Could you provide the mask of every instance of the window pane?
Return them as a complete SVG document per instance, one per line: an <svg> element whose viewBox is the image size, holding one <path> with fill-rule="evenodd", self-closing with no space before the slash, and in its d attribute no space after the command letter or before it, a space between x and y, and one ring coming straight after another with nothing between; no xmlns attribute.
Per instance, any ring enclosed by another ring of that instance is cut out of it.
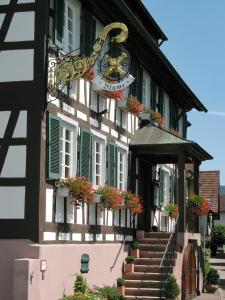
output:
<svg viewBox="0 0 225 300"><path fill-rule="evenodd" d="M66 130L66 140L70 141L71 139L71 133L67 128Z"/></svg>
<svg viewBox="0 0 225 300"><path fill-rule="evenodd" d="M102 167L98 164L96 164L96 174L99 174L100 176L100 167Z"/></svg>
<svg viewBox="0 0 225 300"><path fill-rule="evenodd" d="M67 153L71 153L71 144L67 142L65 144L65 152Z"/></svg>
<svg viewBox="0 0 225 300"><path fill-rule="evenodd" d="M65 155L65 165L70 166L70 155Z"/></svg>
<svg viewBox="0 0 225 300"><path fill-rule="evenodd" d="M68 16L71 20L73 17L73 12L71 8L69 6L68 9Z"/></svg>
<svg viewBox="0 0 225 300"><path fill-rule="evenodd" d="M98 143L96 143L96 152L100 152L100 144Z"/></svg>
<svg viewBox="0 0 225 300"><path fill-rule="evenodd" d="M70 168L66 167L65 168L65 177L70 177L71 176L70 173Z"/></svg>

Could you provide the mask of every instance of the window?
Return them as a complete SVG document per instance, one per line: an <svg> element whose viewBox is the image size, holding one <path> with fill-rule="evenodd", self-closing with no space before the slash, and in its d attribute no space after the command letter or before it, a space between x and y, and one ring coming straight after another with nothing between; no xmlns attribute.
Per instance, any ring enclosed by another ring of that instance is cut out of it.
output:
<svg viewBox="0 0 225 300"><path fill-rule="evenodd" d="M126 178L127 178L126 174L127 166L127 154L125 150L118 148L118 176L117 174L118 181L117 185L118 189L123 190L125 190L127 185L126 182Z"/></svg>
<svg viewBox="0 0 225 300"><path fill-rule="evenodd" d="M143 71L143 75L142 90L142 103L144 107L150 107L150 75L145 71Z"/></svg>
<svg viewBox="0 0 225 300"><path fill-rule="evenodd" d="M103 140L94 136L93 137L93 185L98 185L96 186L104 185L105 183L105 173L104 175L105 169L105 144Z"/></svg>
<svg viewBox="0 0 225 300"><path fill-rule="evenodd" d="M75 175L76 175L75 169L76 155L76 149L75 145L76 141L75 135L76 136L75 132L74 127L64 122L61 122L60 127L60 177L65 178L71 177Z"/></svg>

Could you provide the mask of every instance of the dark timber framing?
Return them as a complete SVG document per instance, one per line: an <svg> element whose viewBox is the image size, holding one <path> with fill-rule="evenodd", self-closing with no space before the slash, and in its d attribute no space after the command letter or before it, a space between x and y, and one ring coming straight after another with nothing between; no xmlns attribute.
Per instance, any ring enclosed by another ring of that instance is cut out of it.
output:
<svg viewBox="0 0 225 300"><path fill-rule="evenodd" d="M26 190L25 199L25 219L0 219L0 238L15 239L19 238L26 239L30 239L36 242L39 242L39 189L40 167L40 149L42 112L46 99L46 39L48 32L48 1L36 0L36 3L26 4L17 4L17 1L11 0L9 5L0 6L1 13L6 13L6 17L1 30L0 37L0 51L4 50L29 49L34 49L34 72L32 81L2 82L0 84L1 96L0 111L12 111L11 116L4 139L0 140L1 145L5 150L10 145L27 145L26 170L26 176L24 179L18 178L0 178L0 186L18 186L25 185ZM35 11L35 40L30 42L22 42L24 41L5 43L4 40L9 28L12 17L15 12L26 12L29 11ZM10 139L16 119L21 110L27 110L27 139ZM0 155L3 156L3 151ZM3 158L1 157L1 164Z"/></svg>

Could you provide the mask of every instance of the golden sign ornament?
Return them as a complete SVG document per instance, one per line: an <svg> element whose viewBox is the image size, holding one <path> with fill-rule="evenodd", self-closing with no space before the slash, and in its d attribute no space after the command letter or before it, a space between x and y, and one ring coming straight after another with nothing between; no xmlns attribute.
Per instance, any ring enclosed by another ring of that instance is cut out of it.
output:
<svg viewBox="0 0 225 300"><path fill-rule="evenodd" d="M119 29L122 31L117 35L111 39L113 42L120 43L125 42L128 36L128 29L126 25L120 22L117 22L106 25L103 29L99 34L97 39L93 46L93 51L90 57L78 56L73 56L75 57L68 56L58 61L56 67L55 72L56 82L67 82L78 79L84 75L93 66L97 59L108 35L112 30ZM122 76L123 71L120 65L125 58L123 53L121 57L115 58L111 58L110 62L110 66L108 72L110 76L110 72L118 71Z"/></svg>

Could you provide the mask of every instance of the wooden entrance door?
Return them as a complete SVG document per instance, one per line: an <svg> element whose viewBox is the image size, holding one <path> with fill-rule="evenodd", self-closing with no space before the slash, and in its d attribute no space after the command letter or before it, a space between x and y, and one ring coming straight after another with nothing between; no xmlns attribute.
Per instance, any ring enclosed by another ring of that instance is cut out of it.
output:
<svg viewBox="0 0 225 300"><path fill-rule="evenodd" d="M193 244L189 243L184 252L183 262L182 273L182 299L185 300L192 299L197 296L196 295L196 261L195 252Z"/></svg>

